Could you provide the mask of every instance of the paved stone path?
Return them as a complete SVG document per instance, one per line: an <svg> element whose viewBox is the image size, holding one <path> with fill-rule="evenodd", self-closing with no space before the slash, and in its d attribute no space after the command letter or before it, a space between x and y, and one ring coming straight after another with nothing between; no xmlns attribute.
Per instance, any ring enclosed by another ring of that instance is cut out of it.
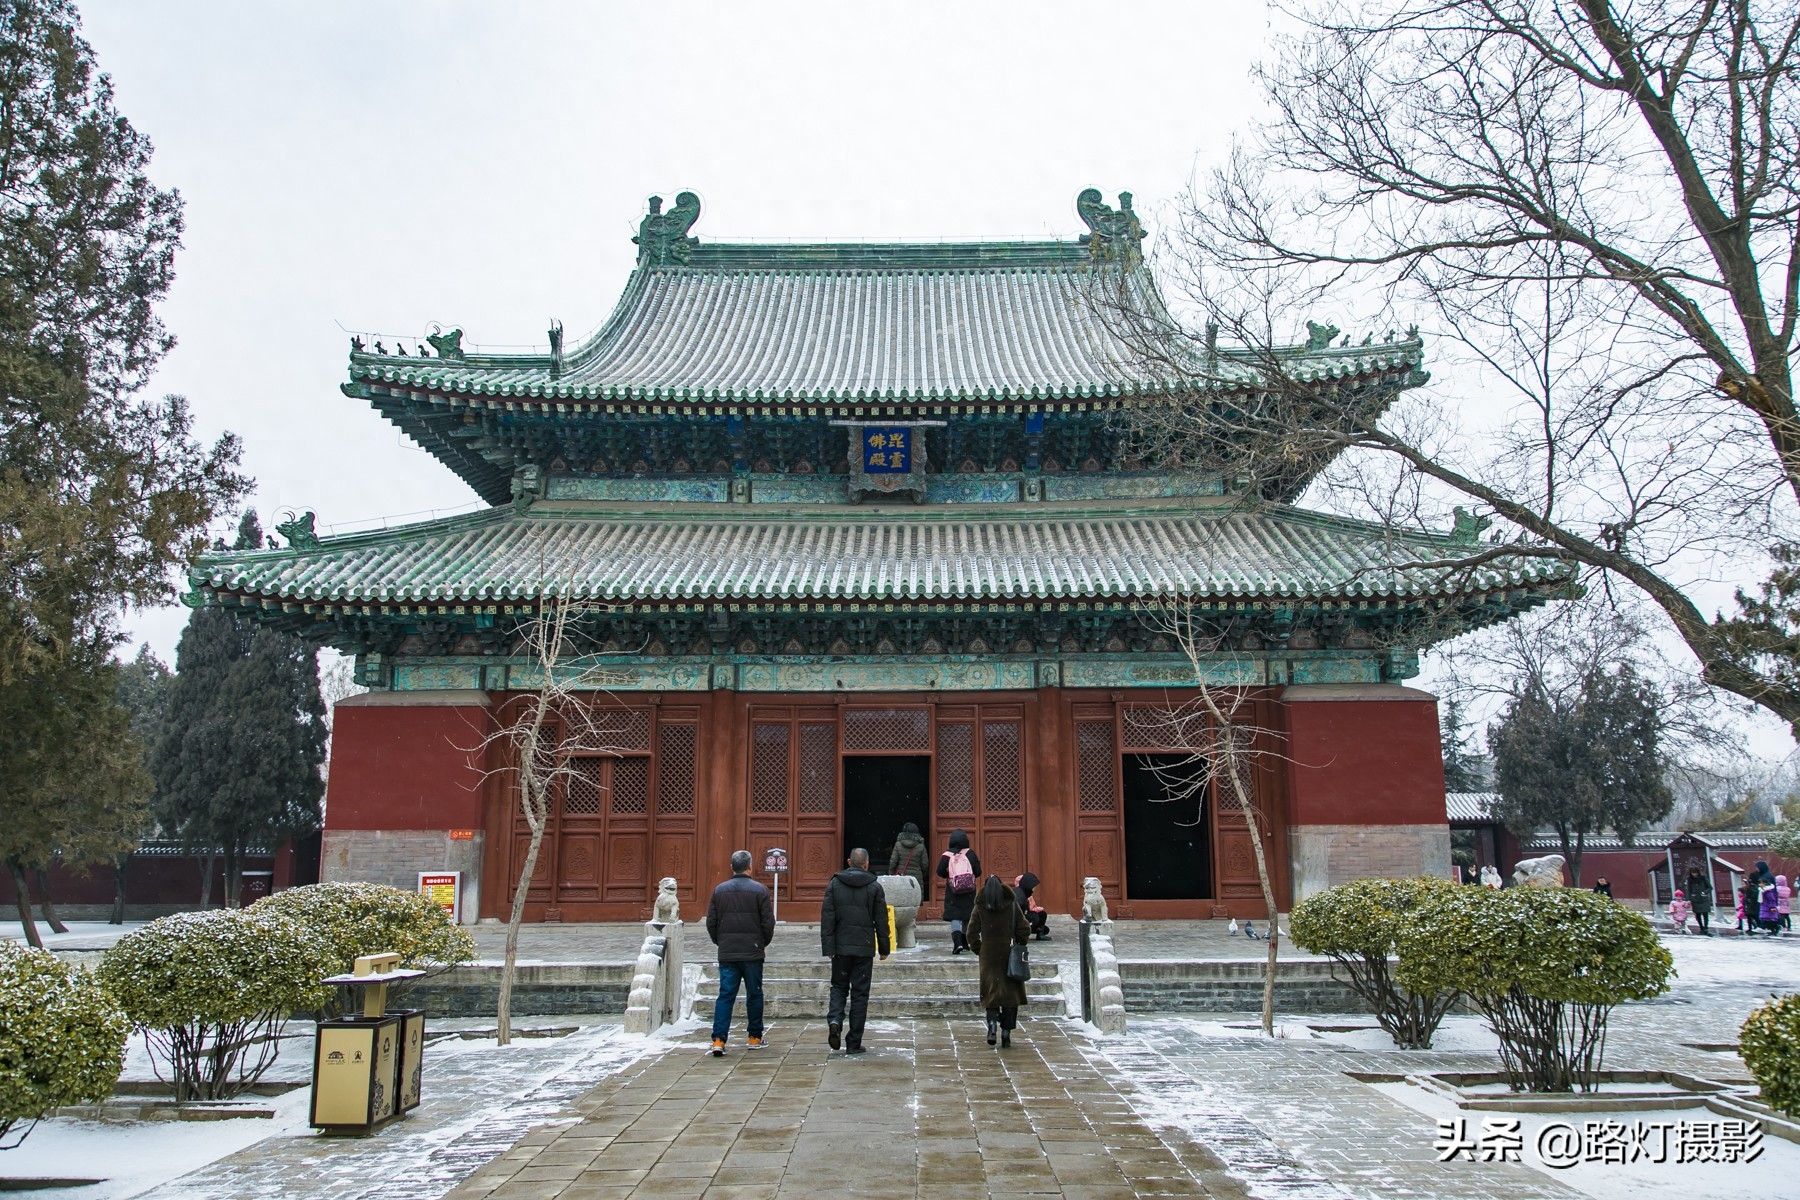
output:
<svg viewBox="0 0 1800 1200"><path fill-rule="evenodd" d="M1085 1054L1064 1021L1027 1021L1009 1051L989 1048L979 1021L924 1020L871 1024L866 1055L852 1059L826 1049L823 1022L786 1022L772 1030L771 1045L757 1052L735 1045L723 1060L707 1055L700 1040L626 1071L578 1103L579 1123L535 1133L452 1193L453 1200L630 1197L809 1198L853 1194L864 1200L925 1196L994 1197L1057 1195L1077 1200L1123 1200L1136 1196L1243 1196L1223 1174L1220 1161L1181 1134L1158 1134L1116 1090L1117 1074Z"/></svg>

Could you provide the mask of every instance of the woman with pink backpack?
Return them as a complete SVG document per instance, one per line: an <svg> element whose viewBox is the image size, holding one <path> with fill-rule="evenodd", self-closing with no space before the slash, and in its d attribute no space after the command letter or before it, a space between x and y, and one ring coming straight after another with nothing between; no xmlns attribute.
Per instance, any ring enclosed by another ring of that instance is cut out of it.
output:
<svg viewBox="0 0 1800 1200"><path fill-rule="evenodd" d="M952 937L952 955L959 954L969 948L965 928L971 917L981 870L980 860L972 848L967 833L959 828L951 833L948 850L941 856L936 868L936 875L947 882L943 908L943 920L950 924Z"/></svg>

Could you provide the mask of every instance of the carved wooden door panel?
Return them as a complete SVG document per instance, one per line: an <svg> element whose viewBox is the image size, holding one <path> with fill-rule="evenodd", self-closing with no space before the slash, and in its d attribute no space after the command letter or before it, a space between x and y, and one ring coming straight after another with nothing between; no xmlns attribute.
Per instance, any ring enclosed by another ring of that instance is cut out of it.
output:
<svg viewBox="0 0 1800 1200"><path fill-rule="evenodd" d="M762 882L773 882L761 874L762 856L776 846L788 851L789 873L779 883L783 903L798 903L804 911L820 903L825 886L840 864L838 802L839 751L837 710L830 707L754 706L750 709L749 766L749 848L756 860L752 870Z"/></svg>
<svg viewBox="0 0 1800 1200"><path fill-rule="evenodd" d="M1109 906L1120 906L1119 915L1128 915L1123 906L1123 842L1121 770L1115 709L1112 704L1077 704L1073 710L1073 761L1076 828L1076 867L1079 878L1098 877Z"/></svg>
<svg viewBox="0 0 1800 1200"><path fill-rule="evenodd" d="M984 705L980 706L940 706L937 711L936 800L930 844L933 860L927 874L932 874L954 828L968 832L985 874L998 874L1008 885L1028 868L1024 784L1025 729L1022 705ZM941 903L943 884L933 878L932 897Z"/></svg>
<svg viewBox="0 0 1800 1200"><path fill-rule="evenodd" d="M678 880L678 894L685 903L698 899L697 841L698 709L664 709L660 714L654 760L655 780L655 811L653 820L654 882L666 876Z"/></svg>

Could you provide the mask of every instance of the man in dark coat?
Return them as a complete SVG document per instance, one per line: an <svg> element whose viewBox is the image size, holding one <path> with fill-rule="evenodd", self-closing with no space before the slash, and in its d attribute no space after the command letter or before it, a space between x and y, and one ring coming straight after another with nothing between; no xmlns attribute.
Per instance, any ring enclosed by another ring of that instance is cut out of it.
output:
<svg viewBox="0 0 1800 1200"><path fill-rule="evenodd" d="M706 920L708 935L718 948L720 985L714 1008L711 1051L714 1056L723 1055L740 983L745 988L749 1047L755 1049L763 1046L764 1022L763 970L766 946L772 941L775 922L769 889L749 877L751 854L745 849L731 855L732 877L713 889Z"/></svg>
<svg viewBox="0 0 1800 1200"><path fill-rule="evenodd" d="M832 959L827 1041L834 1051L842 1045L846 1055L861 1054L874 957L877 952L884 961L891 949L885 895L870 869L867 849L852 850L845 869L833 876L824 894L821 916L822 953ZM850 1021L847 1040L842 1039L847 997Z"/></svg>

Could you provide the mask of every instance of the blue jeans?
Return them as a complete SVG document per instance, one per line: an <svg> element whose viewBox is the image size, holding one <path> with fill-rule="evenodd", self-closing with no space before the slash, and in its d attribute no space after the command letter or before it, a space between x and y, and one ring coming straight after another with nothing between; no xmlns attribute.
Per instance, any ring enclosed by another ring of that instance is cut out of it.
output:
<svg viewBox="0 0 1800 1200"><path fill-rule="evenodd" d="M713 1039L723 1041L727 1039L740 983L746 991L746 1004L749 1038L760 1038L764 1032L763 961L720 962L719 967L720 986L715 1002L712 1032Z"/></svg>

